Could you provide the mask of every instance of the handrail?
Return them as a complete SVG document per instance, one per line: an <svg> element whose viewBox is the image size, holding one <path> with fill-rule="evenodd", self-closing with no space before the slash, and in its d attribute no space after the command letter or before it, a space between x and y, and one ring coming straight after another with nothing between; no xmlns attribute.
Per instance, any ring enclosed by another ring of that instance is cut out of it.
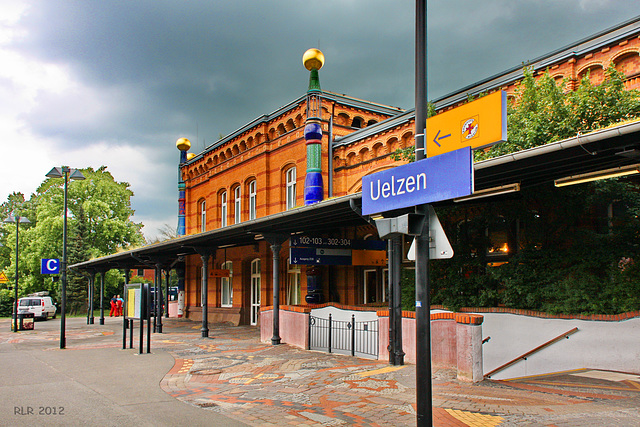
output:
<svg viewBox="0 0 640 427"><path fill-rule="evenodd" d="M578 331L578 327L574 327L574 328L544 343L525 353L502 365L498 367L484 375L484 378L490 378L494 374L516 363L521 360L526 360L528 356L529 356L554 343L564 338L569 338L569 336Z"/></svg>

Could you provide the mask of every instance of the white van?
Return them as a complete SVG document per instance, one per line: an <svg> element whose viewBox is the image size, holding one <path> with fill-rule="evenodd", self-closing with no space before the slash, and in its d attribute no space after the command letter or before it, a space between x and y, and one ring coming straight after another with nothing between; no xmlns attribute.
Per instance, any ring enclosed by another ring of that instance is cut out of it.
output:
<svg viewBox="0 0 640 427"><path fill-rule="evenodd" d="M33 313L35 318L40 318L46 320L50 317L55 319L57 308L53 303L51 297L47 296L30 296L28 297L20 298L18 304L18 313Z"/></svg>

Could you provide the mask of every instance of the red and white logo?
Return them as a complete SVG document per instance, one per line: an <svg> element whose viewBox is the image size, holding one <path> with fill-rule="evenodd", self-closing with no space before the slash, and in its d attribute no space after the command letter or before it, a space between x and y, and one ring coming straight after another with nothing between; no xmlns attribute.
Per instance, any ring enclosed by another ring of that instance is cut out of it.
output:
<svg viewBox="0 0 640 427"><path fill-rule="evenodd" d="M475 117L467 120L463 123L461 132L464 139L471 139L475 137L478 131L479 123Z"/></svg>

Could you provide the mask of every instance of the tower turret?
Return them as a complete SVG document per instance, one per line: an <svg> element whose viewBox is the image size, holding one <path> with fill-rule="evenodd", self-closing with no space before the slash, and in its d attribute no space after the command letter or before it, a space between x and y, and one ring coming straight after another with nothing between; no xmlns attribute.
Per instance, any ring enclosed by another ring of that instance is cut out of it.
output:
<svg viewBox="0 0 640 427"><path fill-rule="evenodd" d="M310 70L310 76L309 85L307 93L307 107L304 134L307 150L307 165L304 190L304 202L306 206L323 200L323 184L321 164L322 162L322 138L323 134L321 121L322 117L321 100L321 91L318 72L322 67L324 63L324 55L320 50L313 48L306 51L303 56L303 63L306 69Z"/></svg>
<svg viewBox="0 0 640 427"><path fill-rule="evenodd" d="M186 226L185 222L186 206L185 190L186 186L184 181L182 178L182 174L180 170L180 166L187 161L187 151L190 149L191 145L190 141L186 138L179 138L176 143L176 146L180 152L180 158L178 172L178 188L179 196L178 200L179 204L178 215L177 237L184 236L186 233Z"/></svg>

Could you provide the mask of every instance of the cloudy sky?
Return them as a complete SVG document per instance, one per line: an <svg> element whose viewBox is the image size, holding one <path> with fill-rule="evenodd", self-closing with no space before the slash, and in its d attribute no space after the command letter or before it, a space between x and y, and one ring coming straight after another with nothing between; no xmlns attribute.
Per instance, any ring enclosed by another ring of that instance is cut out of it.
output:
<svg viewBox="0 0 640 427"><path fill-rule="evenodd" d="M13 190L31 195L53 166L95 167L106 165L117 180L129 182L135 195L132 200L136 222L143 222L145 235L152 239L163 224L177 225L177 163L179 155L174 142L180 137L189 137L196 152L263 114L272 112L307 91L308 75L301 62L302 53L310 47L320 47L327 59L319 77L323 89L398 107L413 108L415 2L407 0L262 0L205 1L151 0L0 0L0 198L3 202ZM640 15L640 3L636 0L433 0L428 3L428 35L429 99L436 98Z"/></svg>

